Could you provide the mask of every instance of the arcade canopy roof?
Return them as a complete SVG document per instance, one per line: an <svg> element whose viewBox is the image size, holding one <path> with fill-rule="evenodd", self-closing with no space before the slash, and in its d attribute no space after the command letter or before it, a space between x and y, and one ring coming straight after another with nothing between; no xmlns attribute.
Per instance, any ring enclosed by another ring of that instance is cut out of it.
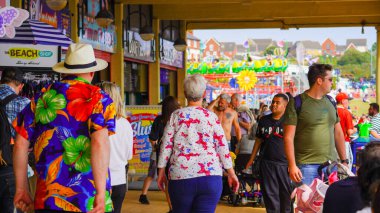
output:
<svg viewBox="0 0 380 213"><path fill-rule="evenodd" d="M337 27L360 26L380 26L380 0L115 0L116 3L133 4L149 4L153 5L153 16L161 20L186 20L187 24L187 29L223 29L246 28L280 28L284 29L293 28L318 27Z"/></svg>

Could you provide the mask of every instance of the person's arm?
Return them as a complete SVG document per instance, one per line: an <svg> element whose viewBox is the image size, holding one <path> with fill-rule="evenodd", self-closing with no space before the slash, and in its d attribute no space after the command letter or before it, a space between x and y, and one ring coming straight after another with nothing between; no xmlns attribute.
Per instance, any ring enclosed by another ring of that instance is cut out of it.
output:
<svg viewBox="0 0 380 213"><path fill-rule="evenodd" d="M167 163L171 156L173 151L174 138L173 138L175 134L174 121L178 120L177 119L177 115L172 114L169 121L167 125L165 126L163 135L161 140L160 151L158 158L157 166L158 168L162 168L164 169L166 167Z"/></svg>
<svg viewBox="0 0 380 213"><path fill-rule="evenodd" d="M293 182L301 182L303 177L301 172L299 168L297 167L295 159L294 144L294 138L296 129L296 125L284 125L284 144L285 154L288 161L289 176Z"/></svg>
<svg viewBox="0 0 380 213"><path fill-rule="evenodd" d="M232 186L232 191L235 193L237 193L239 188L239 182L237 177L233 168L229 168L231 169L226 169L228 174L228 183L231 188Z"/></svg>
<svg viewBox="0 0 380 213"><path fill-rule="evenodd" d="M238 121L239 125L244 128L248 131L251 127L251 121L250 117L249 117L247 112L242 112L244 113L241 113L240 121Z"/></svg>
<svg viewBox="0 0 380 213"><path fill-rule="evenodd" d="M353 127L352 129L348 129L347 132L347 133L350 137L351 135L356 133L357 132L357 128Z"/></svg>
<svg viewBox="0 0 380 213"><path fill-rule="evenodd" d="M378 138L380 138L380 136L376 131L372 130L371 129L370 133L373 137Z"/></svg>
<svg viewBox="0 0 380 213"><path fill-rule="evenodd" d="M166 184L165 169L166 168L158 168L158 170L157 183L160 190L165 192L165 190L167 186L164 184Z"/></svg>
<svg viewBox="0 0 380 213"><path fill-rule="evenodd" d="M108 134L108 128L104 128L96 131L91 134L91 163L92 169L95 185L95 189L96 191L94 205L91 213L105 212L105 204L106 184L106 180L108 169L110 158L110 144Z"/></svg>
<svg viewBox="0 0 380 213"><path fill-rule="evenodd" d="M151 144L152 148L157 144L157 140L153 140L149 139L149 141Z"/></svg>
<svg viewBox="0 0 380 213"><path fill-rule="evenodd" d="M346 116L347 116L346 121L345 119L346 123L347 130L346 134L349 136L350 136L358 131L357 130L354 126L353 121L353 119L351 113L348 112Z"/></svg>
<svg viewBox="0 0 380 213"><path fill-rule="evenodd" d="M241 132L238 120L238 116L236 112L234 112L233 125L234 126L237 139L238 143L240 143L241 139Z"/></svg>
<svg viewBox="0 0 380 213"><path fill-rule="evenodd" d="M343 131L341 127L340 122L337 122L335 125L334 132L335 146L338 153L340 159L342 160L347 159L346 155L345 142ZM347 165L345 162L344 164L347 166Z"/></svg>
<svg viewBox="0 0 380 213"><path fill-rule="evenodd" d="M257 153L260 147L261 147L262 141L260 138L256 137L254 147L253 146L252 152L250 158L247 163L245 168L247 169L252 165L254 160L257 155Z"/></svg>
<svg viewBox="0 0 380 213"><path fill-rule="evenodd" d="M128 122L127 127L127 145L128 143L127 150L127 160L131 160L133 156L133 130L129 122L127 121Z"/></svg>
<svg viewBox="0 0 380 213"><path fill-rule="evenodd" d="M17 134L15 143L13 151L13 166L15 178L16 187L14 199L14 203L16 208L20 209L24 212L32 208L33 202L28 189L30 188L28 186L27 175L28 155L29 141L22 136Z"/></svg>
<svg viewBox="0 0 380 213"><path fill-rule="evenodd" d="M214 111L214 109L215 105L219 102L220 98L220 96L218 96L218 98L212 101L207 107L208 110L213 111Z"/></svg>

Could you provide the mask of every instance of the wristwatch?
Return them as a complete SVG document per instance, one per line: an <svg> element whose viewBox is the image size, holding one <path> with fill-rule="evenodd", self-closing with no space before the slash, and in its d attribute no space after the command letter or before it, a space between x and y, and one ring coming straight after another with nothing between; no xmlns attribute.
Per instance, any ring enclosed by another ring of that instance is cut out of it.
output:
<svg viewBox="0 0 380 213"><path fill-rule="evenodd" d="M343 159L345 160L340 160L340 163L344 163L349 164L349 160L347 159Z"/></svg>

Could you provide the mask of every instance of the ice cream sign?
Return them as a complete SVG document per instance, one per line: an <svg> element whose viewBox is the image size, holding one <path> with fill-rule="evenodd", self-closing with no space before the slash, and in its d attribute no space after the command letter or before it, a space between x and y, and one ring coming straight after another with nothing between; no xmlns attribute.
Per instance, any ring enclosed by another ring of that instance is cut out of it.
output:
<svg viewBox="0 0 380 213"><path fill-rule="evenodd" d="M8 44L0 44L0 58L5 60L0 60L0 66L6 66L29 67L51 67L57 63L59 55L58 53L59 49L57 46L35 45L30 45Z"/></svg>

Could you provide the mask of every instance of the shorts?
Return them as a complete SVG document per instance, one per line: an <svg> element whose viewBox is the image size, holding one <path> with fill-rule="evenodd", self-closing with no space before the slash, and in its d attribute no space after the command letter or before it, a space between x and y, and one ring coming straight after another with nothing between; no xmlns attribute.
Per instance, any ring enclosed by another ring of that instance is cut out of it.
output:
<svg viewBox="0 0 380 213"><path fill-rule="evenodd" d="M147 176L154 178L156 177L157 171L157 162L156 160L150 159L150 162L148 170L148 174Z"/></svg>

